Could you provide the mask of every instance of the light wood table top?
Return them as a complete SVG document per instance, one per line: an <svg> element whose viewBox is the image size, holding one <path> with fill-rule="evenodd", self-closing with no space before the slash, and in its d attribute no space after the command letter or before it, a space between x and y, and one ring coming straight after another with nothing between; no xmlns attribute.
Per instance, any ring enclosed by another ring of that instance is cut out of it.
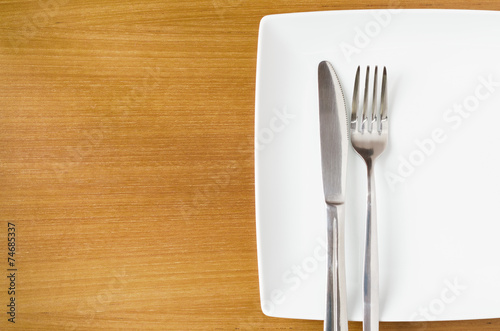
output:
<svg viewBox="0 0 500 331"><path fill-rule="evenodd" d="M477 2L439 0L422 4L416 1L325 1L293 0L282 1L240 0L171 1L51 0L29 1L0 1L0 238L1 302L0 329L41 330L147 330L322 330L322 322L271 318L261 313L258 285L255 224L253 142L256 56L259 21L263 16L276 13L327 10L402 7L500 9L496 0ZM427 323L383 323L381 330L500 330L500 319L492 320ZM15 269L15 324L8 322L9 299L9 268ZM8 265L9 222L15 226L15 250L13 266ZM350 323L350 330L361 330L361 323Z"/></svg>

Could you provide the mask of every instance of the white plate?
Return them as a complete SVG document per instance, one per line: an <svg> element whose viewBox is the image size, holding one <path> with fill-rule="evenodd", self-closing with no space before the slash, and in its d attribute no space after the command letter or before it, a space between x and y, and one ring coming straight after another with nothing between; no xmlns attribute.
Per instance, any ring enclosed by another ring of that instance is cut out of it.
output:
<svg viewBox="0 0 500 331"><path fill-rule="evenodd" d="M256 102L256 203L259 274L262 309L268 316L323 320L326 275L324 239L326 231L326 217L322 187L318 126L317 67L320 61L329 59L337 72L350 106L355 70L358 65L386 65L388 70L390 144L376 165L379 226L380 280L380 317L382 321L410 321L500 318L500 178L499 173L500 157L500 12L483 11L429 10L367 10L305 13L268 16L261 21L258 50ZM365 215L366 171L361 159L350 148L346 226L346 257L349 319L359 321L362 316L361 287L362 253Z"/></svg>

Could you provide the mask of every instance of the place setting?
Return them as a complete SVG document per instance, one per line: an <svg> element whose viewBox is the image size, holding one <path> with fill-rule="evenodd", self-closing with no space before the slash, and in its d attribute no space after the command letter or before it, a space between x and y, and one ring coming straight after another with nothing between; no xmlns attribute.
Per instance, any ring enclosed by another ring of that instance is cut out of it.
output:
<svg viewBox="0 0 500 331"><path fill-rule="evenodd" d="M324 320L324 330L348 330L347 321L362 321L364 331L378 331L380 321L414 322L500 318L500 264L496 262L500 244L496 238L500 225L495 206L500 199L500 179L495 170L500 158L494 147L500 136L500 38L500 15L494 11L385 9L317 12L265 16L260 24L257 63L255 137L256 221L260 296L263 313L273 317Z"/></svg>

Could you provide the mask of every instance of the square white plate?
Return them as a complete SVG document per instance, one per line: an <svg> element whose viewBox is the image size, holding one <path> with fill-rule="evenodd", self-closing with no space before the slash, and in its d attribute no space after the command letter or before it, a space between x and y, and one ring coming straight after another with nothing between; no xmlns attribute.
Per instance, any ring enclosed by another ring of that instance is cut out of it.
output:
<svg viewBox="0 0 500 331"><path fill-rule="evenodd" d="M317 83L317 65L325 59L332 63L341 81L349 108L357 65L387 65L390 126L389 146L376 164L379 234L380 282L380 317L382 321L410 321L500 318L500 174L500 13L487 11L433 10L362 10L275 15L266 17L261 22L258 49L256 97L256 207L259 274L262 309L268 316L323 320L325 305L326 266L325 259L326 218L321 177ZM361 271L365 215L366 171L361 159L350 149L346 211L346 249L348 308L349 319L359 321L362 317Z"/></svg>

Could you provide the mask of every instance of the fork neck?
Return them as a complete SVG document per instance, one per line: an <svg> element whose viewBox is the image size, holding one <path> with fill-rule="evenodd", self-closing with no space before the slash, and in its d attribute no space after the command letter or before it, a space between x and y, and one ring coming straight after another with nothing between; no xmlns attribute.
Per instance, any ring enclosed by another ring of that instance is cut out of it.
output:
<svg viewBox="0 0 500 331"><path fill-rule="evenodd" d="M374 159L371 155L370 157L365 157L364 160L366 164L367 168L368 175L371 175L373 173L373 169Z"/></svg>
<svg viewBox="0 0 500 331"><path fill-rule="evenodd" d="M375 185L374 180L374 163L372 158L368 158L364 161L366 162L367 172L368 195L368 203L370 206L371 202L372 190L373 190Z"/></svg>

